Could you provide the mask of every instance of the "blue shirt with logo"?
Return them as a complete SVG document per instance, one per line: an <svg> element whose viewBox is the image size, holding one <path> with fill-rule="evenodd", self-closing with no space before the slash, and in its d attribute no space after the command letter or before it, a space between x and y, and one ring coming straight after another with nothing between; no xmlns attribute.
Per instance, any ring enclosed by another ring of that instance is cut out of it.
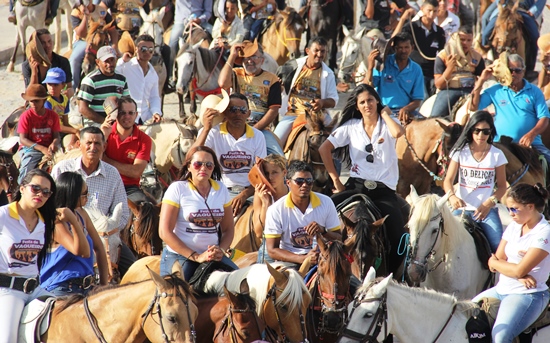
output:
<svg viewBox="0 0 550 343"><path fill-rule="evenodd" d="M550 114L546 105L542 91L524 79L524 87L517 93L508 87L500 84L497 84L483 91L480 97L479 110L484 109L492 103L495 107L496 113L495 112L494 122L497 132L495 137L495 141L499 141L501 136L507 136L512 138L514 142L518 143L521 138L528 132L534 128L540 119L545 118L550 118ZM543 144L539 134L532 143L534 145Z"/></svg>
<svg viewBox="0 0 550 343"><path fill-rule="evenodd" d="M409 58L408 64L401 72L396 62L395 53L387 57L382 71L375 69L373 71L373 84L381 98L383 104L394 110L402 108L415 100L424 100L424 77L420 65L413 61Z"/></svg>

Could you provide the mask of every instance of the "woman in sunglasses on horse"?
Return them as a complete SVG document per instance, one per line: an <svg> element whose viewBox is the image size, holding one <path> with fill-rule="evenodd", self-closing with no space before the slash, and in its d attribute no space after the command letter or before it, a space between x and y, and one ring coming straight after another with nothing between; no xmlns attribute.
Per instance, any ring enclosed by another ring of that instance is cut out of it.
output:
<svg viewBox="0 0 550 343"><path fill-rule="evenodd" d="M160 270L162 276L170 274L174 263L178 261L182 266L184 273L185 280L189 281L201 263L213 261L219 261L230 269L239 269L225 254L232 242L234 231L233 214L230 195L225 185L219 181L221 177L221 167L214 151L206 146L195 146L190 149L186 156L184 165L182 169L180 181L172 183L167 189L162 201L159 232L161 238L166 244L162 253Z"/></svg>
<svg viewBox="0 0 550 343"><path fill-rule="evenodd" d="M366 194L377 206L382 216L389 215L385 222L387 238L391 247L388 256L387 268L389 272L393 272L395 277L399 277L396 272L402 263L403 259L397 252L401 237L404 232L405 222L401 213L396 191L399 174L398 167L398 159L396 151L396 141L405 131L396 118L392 117L391 109L384 107L379 96L372 86L365 84L360 84L353 91L346 104L342 113L342 118L338 126L321 146L319 152L328 172L334 183L335 189L332 198L336 205L358 193ZM332 152L350 168L350 177L344 186L341 182L333 161Z"/></svg>
<svg viewBox="0 0 550 343"><path fill-rule="evenodd" d="M455 215L468 215L480 224L491 248L492 252L496 252L502 236L503 230L498 210L495 206L506 190L506 169L507 160L503 152L492 144L496 133L492 115L486 111L477 111L470 118L458 140L453 147L450 154L451 161L444 182L444 189L446 193L450 193L449 202L453 209ZM459 186L455 193L454 184L457 174L459 175Z"/></svg>

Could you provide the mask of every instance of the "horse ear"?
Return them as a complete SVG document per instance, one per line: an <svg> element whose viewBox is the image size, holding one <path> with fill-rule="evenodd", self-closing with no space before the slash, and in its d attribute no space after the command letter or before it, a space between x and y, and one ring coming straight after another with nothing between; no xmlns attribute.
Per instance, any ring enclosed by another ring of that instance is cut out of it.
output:
<svg viewBox="0 0 550 343"><path fill-rule="evenodd" d="M381 297L386 291L387 287L393 276L393 274L390 274L385 278L381 281L373 286L372 289L373 295L376 297Z"/></svg>
<svg viewBox="0 0 550 343"><path fill-rule="evenodd" d="M269 272L272 276L274 278L275 282L276 285L280 285L284 284L287 280L286 276L281 272L280 272L275 269L267 262L266 261L267 268Z"/></svg>
<svg viewBox="0 0 550 343"><path fill-rule="evenodd" d="M371 224L371 226L372 228L377 230L378 229L383 225L385 221L388 217L390 215L387 215L377 220Z"/></svg>
<svg viewBox="0 0 550 343"><path fill-rule="evenodd" d="M248 286L247 278L244 278L241 282L239 292L239 294L245 294L245 295L250 293L249 284Z"/></svg>
<svg viewBox="0 0 550 343"><path fill-rule="evenodd" d="M225 297L229 300L231 304L235 305L236 304L238 299L237 299L236 295L227 289L225 285L224 285L223 289L224 291Z"/></svg>
<svg viewBox="0 0 550 343"><path fill-rule="evenodd" d="M335 114L330 123L327 127L331 131L335 128L337 124L341 114L341 112L339 112Z"/></svg>
<svg viewBox="0 0 550 343"><path fill-rule="evenodd" d="M344 25L342 25L342 29L343 33L346 37L350 35L350 32L348 28Z"/></svg>
<svg viewBox="0 0 550 343"><path fill-rule="evenodd" d="M449 197L454 193L450 192L449 192L446 194L438 200L437 201L437 207L438 209L442 209L444 205L445 207Z"/></svg>
<svg viewBox="0 0 550 343"><path fill-rule="evenodd" d="M147 21L148 17L148 15L145 11L143 7L139 7L139 11L140 15L144 22Z"/></svg>
<svg viewBox="0 0 550 343"><path fill-rule="evenodd" d="M202 43L204 40L205 39L202 39L191 47L193 48L191 49L195 50L200 47Z"/></svg>
<svg viewBox="0 0 550 343"><path fill-rule="evenodd" d="M168 287L168 285L166 281L158 274L149 268L149 266L146 266L151 278L156 285L159 290L167 289ZM174 264L178 264L179 267L179 262L176 261ZM180 269L181 271L181 266Z"/></svg>
<svg viewBox="0 0 550 343"><path fill-rule="evenodd" d="M298 272L302 277L303 278L306 276L309 271L311 264L310 259L311 261L311 257L309 255L302 263L298 271Z"/></svg>
<svg viewBox="0 0 550 343"><path fill-rule="evenodd" d="M411 190L409 194L411 198L411 204L412 204L416 203L419 199L419 196L414 186L411 184L410 186Z"/></svg>
<svg viewBox="0 0 550 343"><path fill-rule="evenodd" d="M519 6L519 1L516 1L513 6L511 10L511 13L515 13L517 10Z"/></svg>
<svg viewBox="0 0 550 343"><path fill-rule="evenodd" d="M135 217L138 217L139 213L139 210L138 205L135 204L132 200L128 199L127 198L128 206L129 208Z"/></svg>
<svg viewBox="0 0 550 343"><path fill-rule="evenodd" d="M317 232L316 237L317 244L322 253L323 252L326 250L326 244L325 240L321 234L319 233L318 234Z"/></svg>
<svg viewBox="0 0 550 343"><path fill-rule="evenodd" d="M162 26L162 21L165 15L166 11L166 7L164 5L159 11L156 19L158 23Z"/></svg>
<svg viewBox="0 0 550 343"><path fill-rule="evenodd" d="M374 281L376 277L376 270L371 266L368 271L363 282L363 286L365 286Z"/></svg>

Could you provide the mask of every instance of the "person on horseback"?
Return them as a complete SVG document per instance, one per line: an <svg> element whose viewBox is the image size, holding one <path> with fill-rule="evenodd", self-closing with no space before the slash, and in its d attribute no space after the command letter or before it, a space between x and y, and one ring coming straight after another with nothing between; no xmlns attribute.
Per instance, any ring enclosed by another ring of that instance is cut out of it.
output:
<svg viewBox="0 0 550 343"><path fill-rule="evenodd" d="M122 58L117 61L116 72L122 74L126 78L131 98L136 102L138 114L136 118L136 123L143 124L152 118L153 122L159 122L163 115L161 109L162 102L159 94L158 79L158 75L150 62L153 55L155 44L153 37L145 34L137 37L135 41L135 57L127 53L123 54Z"/></svg>
<svg viewBox="0 0 550 343"><path fill-rule="evenodd" d="M101 125L101 129L107 139L107 146L102 160L115 167L120 174L128 199L137 204L149 200L140 187L141 176L151 158L152 139L148 135L141 131L135 123L138 114L136 102L128 95L117 100L117 107L118 111L116 121L107 120ZM153 85L157 86L157 82Z"/></svg>
<svg viewBox="0 0 550 343"><path fill-rule="evenodd" d="M336 209L329 197L312 191L313 179L313 168L305 162L297 160L290 162L287 173L287 185L289 189L289 193L278 200L267 209L264 232L267 252L273 260L285 262L292 267L298 268L307 257L311 257L310 264L316 265L319 253L316 243L316 235L320 234L328 240L341 240L340 223Z"/></svg>
<svg viewBox="0 0 550 343"><path fill-rule="evenodd" d="M463 96L471 93L476 80L481 74L485 68L485 63L480 53L474 50L472 46L473 36L473 31L472 27L466 26L461 26L458 33L454 34L446 44L446 48L439 53L436 58L434 70L434 82L435 86L438 90L432 109L430 117L445 117L449 116L455 103Z"/></svg>
<svg viewBox="0 0 550 343"><path fill-rule="evenodd" d="M419 116L417 109L424 99L423 82L423 76L421 67L409 57L412 51L412 38L408 33L402 32L392 38L392 44L395 54L389 55L384 62L383 68L375 68L376 59L379 57L381 52L377 49L372 50L368 58L368 68L363 82L372 86L376 89L382 100L402 122L408 122L415 116Z"/></svg>
<svg viewBox="0 0 550 343"><path fill-rule="evenodd" d="M492 255L488 262L490 270L500 274L499 280L496 286L485 291L475 297L472 301L477 302L485 298L496 298L501 300L497 315L492 332L493 342L498 343L512 342L514 338L535 322L542 312L547 310L549 299L548 287L546 283L550 275L550 225L541 213L549 196L548 191L539 183L532 185L521 183L513 186L507 194L507 205L513 221L506 229L496 253Z"/></svg>
<svg viewBox="0 0 550 343"><path fill-rule="evenodd" d="M503 229L496 205L506 191L506 169L507 160L502 151L492 145L496 132L492 116L486 111L477 111L472 115L459 138L453 147L450 154L451 159L443 185L445 192L450 193L449 202L454 210L454 215L467 214L479 223L490 245L492 251L496 252L502 236ZM454 183L458 172L459 178L458 195L455 194Z"/></svg>
<svg viewBox="0 0 550 343"><path fill-rule="evenodd" d="M461 24L460 18L454 13L448 10L448 0L439 0L438 3L439 5L436 9L436 15L434 21L435 24L439 26L445 31L446 39L448 41L453 33L457 32ZM423 16L423 12L419 11L412 20L414 21L419 20Z"/></svg>
<svg viewBox="0 0 550 343"><path fill-rule="evenodd" d="M29 172L22 181L14 200L11 204L0 207L0 232L2 236L0 243L0 305L2 309L0 313L0 342L5 343L18 342L18 329L21 316L25 305L38 297L52 295L38 285L39 268L43 265L47 251L53 242L54 223L57 216L54 197L56 188L54 180L48 173L39 169L35 169Z"/></svg>
<svg viewBox="0 0 550 343"><path fill-rule="evenodd" d="M27 173L36 167L44 155L51 156L59 149L60 145L59 130L60 132L60 123L58 115L52 110L45 108L44 104L48 96L46 89L41 85L31 84L22 95L22 98L30 103L30 108L21 114L17 130L19 134L19 139L21 155L18 183L20 184Z"/></svg>
<svg viewBox="0 0 550 343"><path fill-rule="evenodd" d="M110 46L103 46L98 50L96 62L98 69L84 77L79 91L77 95L79 110L83 117L83 126L99 126L106 120L106 114L103 104L106 98L112 96L120 97L130 95L125 76L120 74L115 71L117 57L115 49Z"/></svg>
<svg viewBox="0 0 550 343"><path fill-rule="evenodd" d="M283 87L281 107L279 114L283 116L276 128L274 132L279 138L284 147L291 132L294 122L299 115L305 115L305 111L310 109L317 112L323 112L325 115L325 124L329 125L331 121L330 116L327 111L328 108L333 108L337 105L339 97L336 87L336 80L333 71L323 62L325 58L327 50L327 41L321 37L310 39L308 46L305 50L306 56L294 60L290 60L278 69L277 74L281 79Z"/></svg>
<svg viewBox="0 0 550 343"><path fill-rule="evenodd" d="M108 5L103 1L96 5L91 2L86 6L82 4L78 7L73 9L71 13L71 19L74 30L74 41L72 45L72 51L69 60L73 76L73 82L75 89L80 88L82 65L86 51L87 46L86 39L88 32L89 24L94 21L98 21L104 25L114 22L111 14L107 11ZM114 24L108 30L111 45L116 51L119 35Z"/></svg>
<svg viewBox="0 0 550 343"><path fill-rule="evenodd" d="M538 51L538 47L536 43L540 35L540 30L537 21L542 14L547 0L515 0L520 2L519 7L522 9L517 12L523 17L523 26L528 39L526 43L526 49L528 52L529 59L526 64L531 68L528 72L532 72L536 62L536 58ZM482 17L482 26L481 45L487 48L489 48L490 43L499 13L498 6L499 1L505 6L513 6L514 2L506 0L494 0L492 4L486 9Z"/></svg>
<svg viewBox="0 0 550 343"><path fill-rule="evenodd" d="M523 58L516 54L509 54L508 59L508 67L512 75L512 82L510 86L505 86L500 83L486 89L481 93L482 85L493 73L492 65L485 68L475 85L470 106L471 112L480 109L484 109L492 103L495 107L495 125L497 133L495 140L499 141L501 136L507 136L512 138L514 142L527 147L532 147L545 157L546 161L550 164L550 150L543 144L540 136L547 128L550 118L550 114L541 90L524 79L525 71L525 64Z"/></svg>
<svg viewBox="0 0 550 343"><path fill-rule="evenodd" d="M373 29L378 29L383 32L386 38L390 38L392 33L392 29L390 24L392 12L392 4L398 8L403 9L408 6L407 1L401 0L392 1L384 0L362 0L361 2L365 9L361 14L359 21L359 25L366 28L367 32Z"/></svg>
<svg viewBox="0 0 550 343"><path fill-rule="evenodd" d="M423 13L419 20L411 21L409 25L405 26L408 18L412 17L414 10L408 8L403 14L399 23L394 31L393 37L403 30L413 36L414 49L411 54L411 59L420 65L424 74L425 98L433 95L435 91L434 84L434 64L437 53L444 48L446 42L445 31L435 23L436 11L439 5L437 0L425 0L422 5L421 9Z"/></svg>
<svg viewBox="0 0 550 343"><path fill-rule="evenodd" d="M352 195L360 193L368 195L380 210L382 216L389 215L385 222L386 228L386 234L390 244L388 267L388 272L393 272L395 277L399 277L396 272L403 262L403 257L397 253L400 240L404 232L405 221L402 216L395 189L399 178L398 161L395 147L397 139L404 134L405 130L392 116L391 110L383 105L380 97L372 86L365 84L360 84L353 91L344 108L339 125L321 146L319 152L326 168L335 186L334 194L331 198L335 204L339 204ZM333 149L339 159L350 166L350 177L344 186L341 182L333 161L332 155Z"/></svg>
<svg viewBox="0 0 550 343"><path fill-rule="evenodd" d="M82 208L88 200L88 188L81 175L73 172L64 172L56 179L56 205L60 214L55 224L53 241L40 271L40 286L57 296L76 294L87 294L96 283L94 268L94 252L97 259L97 265L99 273L99 282L102 286L108 283L108 269L107 256L102 242L87 212Z"/></svg>
<svg viewBox="0 0 550 343"><path fill-rule="evenodd" d="M262 69L262 64L264 60L263 50L257 41L246 41L242 43L237 43L232 46L230 55L223 68L218 79L220 87L228 90L232 88L235 92L244 94L251 101L249 102L251 114L247 121L248 124L261 131L265 138L267 154L275 154L284 155L283 151L278 141L270 127L277 117L281 104L281 82L275 74ZM242 67L231 68L237 59L241 61Z"/></svg>
<svg viewBox="0 0 550 343"><path fill-rule="evenodd" d="M219 157L222 170L222 181L227 187L232 198L231 203L234 215L239 214L248 198L254 195L254 188L248 179L248 173L255 162L256 157L263 158L267 156L265 138L261 132L247 124L246 119L251 115L248 106L248 99L243 94L234 93L229 96L229 104L223 112L225 121L213 126L214 117L221 115L219 111L212 108L207 108L202 118L203 128L199 131L197 139L192 146L207 146L214 150Z"/></svg>
<svg viewBox="0 0 550 343"><path fill-rule="evenodd" d="M243 9L244 13L243 24L245 33L244 40L254 41L261 31L263 25L266 19L275 14L277 7L275 0L248 0L248 2L245 9Z"/></svg>
<svg viewBox="0 0 550 343"><path fill-rule="evenodd" d="M162 240L166 243L162 253L160 268L160 276L170 275L173 265L177 260L182 266L185 280L189 281L201 263L213 261L218 261L232 269L239 269L226 255L233 237L234 227L230 195L224 184L219 181L222 176L222 170L215 153L211 148L204 146L193 146L186 155L185 164L180 174L180 180L171 184L164 195L161 208L159 233Z"/></svg>
<svg viewBox="0 0 550 343"><path fill-rule="evenodd" d="M236 43L239 43L243 41L245 33L242 20L237 15L238 8L237 1L239 0L226 0L224 8L225 8L224 15L217 18L213 26L212 33L212 37L213 39L210 48L223 47L227 49L231 47Z"/></svg>
<svg viewBox="0 0 550 343"><path fill-rule="evenodd" d="M35 31L34 38L32 39L37 39L37 43L42 45L46 57L47 57L51 64L49 68L60 68L65 72L65 77L63 81L65 84L65 94L70 99L74 93L72 79L72 73L70 64L68 59L53 52L53 44L50 32L46 29L40 29ZM27 60L23 62L21 67L26 89L29 84L37 83L38 84L43 83L48 69L38 63L41 61L35 61L32 56L27 56Z"/></svg>

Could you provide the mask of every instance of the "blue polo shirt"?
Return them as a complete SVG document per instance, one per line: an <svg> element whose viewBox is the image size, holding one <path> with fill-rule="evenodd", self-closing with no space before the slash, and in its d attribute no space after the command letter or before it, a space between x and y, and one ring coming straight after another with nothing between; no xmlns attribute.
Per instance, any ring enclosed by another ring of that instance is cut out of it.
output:
<svg viewBox="0 0 550 343"><path fill-rule="evenodd" d="M374 69L373 74L373 84L381 98L383 104L389 106L392 110L399 109L407 105L414 100L424 100L424 77L420 65L410 59L408 64L401 72L396 62L395 53L388 56L384 65L384 69L381 71Z"/></svg>
<svg viewBox="0 0 550 343"><path fill-rule="evenodd" d="M550 114L546 105L544 96L541 90L524 79L525 86L517 93L508 87L500 84L497 84L483 91L480 97L479 110L484 109L492 103L496 110L494 123L497 131L494 141L499 141L501 136L510 136L516 144L525 134L534 128L539 120L543 118L550 118ZM539 134L534 140L532 144L536 145L543 144Z"/></svg>

